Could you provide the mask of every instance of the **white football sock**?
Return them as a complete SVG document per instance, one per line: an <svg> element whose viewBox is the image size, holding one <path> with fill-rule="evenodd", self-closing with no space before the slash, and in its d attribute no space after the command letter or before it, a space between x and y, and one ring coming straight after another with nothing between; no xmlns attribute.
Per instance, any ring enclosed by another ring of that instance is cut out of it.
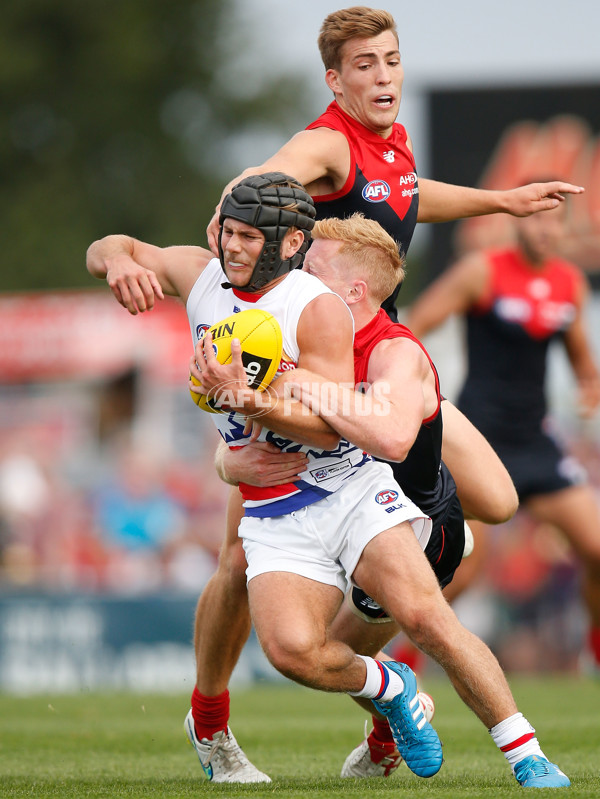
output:
<svg viewBox="0 0 600 799"><path fill-rule="evenodd" d="M536 755L545 758L535 734L535 730L525 718L522 713L516 713L493 727L489 731L495 743L502 752L514 771L514 765L526 757Z"/></svg>
<svg viewBox="0 0 600 799"><path fill-rule="evenodd" d="M360 692L347 692L352 696L364 697L381 701L390 701L397 695L403 692L404 688L404 683L401 677L393 671L386 667L384 663L368 657L357 655L364 661L367 669L365 684Z"/></svg>

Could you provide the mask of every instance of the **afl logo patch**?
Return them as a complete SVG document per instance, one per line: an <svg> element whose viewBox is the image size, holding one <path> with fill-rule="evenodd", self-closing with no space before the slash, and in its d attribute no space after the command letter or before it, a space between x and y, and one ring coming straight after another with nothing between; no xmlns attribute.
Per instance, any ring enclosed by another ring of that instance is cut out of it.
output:
<svg viewBox="0 0 600 799"><path fill-rule="evenodd" d="M397 491L391 490L385 490L380 492L376 495L375 500L379 505L387 505L397 500L399 495Z"/></svg>
<svg viewBox="0 0 600 799"><path fill-rule="evenodd" d="M368 202L377 203L385 201L390 195L391 191L389 186L384 180L374 180L370 182L363 188L362 193L363 198Z"/></svg>

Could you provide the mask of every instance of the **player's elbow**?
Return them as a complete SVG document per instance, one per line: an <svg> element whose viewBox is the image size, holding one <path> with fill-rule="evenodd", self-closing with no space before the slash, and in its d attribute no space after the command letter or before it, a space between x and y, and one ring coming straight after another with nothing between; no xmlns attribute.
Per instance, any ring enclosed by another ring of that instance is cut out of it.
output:
<svg viewBox="0 0 600 799"><path fill-rule="evenodd" d="M404 436L391 434L379 437L373 446L368 450L375 456L388 461L401 462L405 460L414 442L414 438L409 439Z"/></svg>
<svg viewBox="0 0 600 799"><path fill-rule="evenodd" d="M315 440L306 442L308 444L327 451L332 451L337 449L342 438L334 431L330 432L324 432L318 435Z"/></svg>
<svg viewBox="0 0 600 799"><path fill-rule="evenodd" d="M86 269L91 276L100 279L101 279L107 276L103 267L102 261L98 254L100 248L101 240L92 243L88 248L86 254Z"/></svg>

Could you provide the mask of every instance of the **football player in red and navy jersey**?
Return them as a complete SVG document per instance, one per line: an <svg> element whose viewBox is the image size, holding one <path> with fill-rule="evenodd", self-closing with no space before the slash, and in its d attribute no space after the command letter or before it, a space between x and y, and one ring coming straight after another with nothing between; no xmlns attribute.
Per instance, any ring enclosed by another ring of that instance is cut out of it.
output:
<svg viewBox="0 0 600 799"><path fill-rule="evenodd" d="M517 241L513 246L469 254L450 267L416 300L407 317L407 323L419 338L443 323L452 313L465 316L468 368L457 404L495 448L513 478L522 506L537 519L559 528L570 542L583 567L582 595L590 616L589 649L600 670L600 513L596 496L588 484L585 473L550 432L546 397L546 371L549 343L556 339L563 343L579 389L579 408L584 416L593 414L600 404L600 377L582 314L588 294L587 280L579 268L556 255L565 229L566 209L562 206L551 211L515 221ZM480 565L476 545L474 559L458 571L454 590L464 589ZM481 525L472 525L476 540L485 535Z"/></svg>
<svg viewBox="0 0 600 799"><path fill-rule="evenodd" d="M356 6L332 13L324 20L318 42L325 69L325 81L335 97L324 113L304 130L297 133L272 156L260 165L246 169L225 187L222 197L244 176L278 170L292 175L303 184L315 201L318 219L335 216L344 217L358 211L379 222L396 241L405 256L417 222L440 222L500 212L522 217L560 204L564 193L581 193L583 189L561 181L530 184L505 191L490 191L448 184L418 177L411 139L403 125L395 121L399 113L404 75L395 21L389 12ZM219 204L207 230L210 249L217 253ZM397 290L382 305L393 319L397 319L395 305Z"/></svg>

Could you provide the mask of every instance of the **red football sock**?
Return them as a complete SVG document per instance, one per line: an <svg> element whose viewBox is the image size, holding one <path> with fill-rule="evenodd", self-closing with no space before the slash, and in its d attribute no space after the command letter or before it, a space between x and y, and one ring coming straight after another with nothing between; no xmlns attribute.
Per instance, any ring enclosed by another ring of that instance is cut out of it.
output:
<svg viewBox="0 0 600 799"><path fill-rule="evenodd" d="M228 689L216 696L207 696L200 693L195 686L191 699L192 713L197 737L201 740L203 738L212 738L215 733L227 729L230 709L230 698Z"/></svg>
<svg viewBox="0 0 600 799"><path fill-rule="evenodd" d="M379 719L376 715L372 715L373 729L368 738L369 742L372 742L379 746L390 744L395 747L394 739L389 724L386 720Z"/></svg>
<svg viewBox="0 0 600 799"><path fill-rule="evenodd" d="M591 627L589 631L588 638L588 643L596 665L600 666L600 627Z"/></svg>

